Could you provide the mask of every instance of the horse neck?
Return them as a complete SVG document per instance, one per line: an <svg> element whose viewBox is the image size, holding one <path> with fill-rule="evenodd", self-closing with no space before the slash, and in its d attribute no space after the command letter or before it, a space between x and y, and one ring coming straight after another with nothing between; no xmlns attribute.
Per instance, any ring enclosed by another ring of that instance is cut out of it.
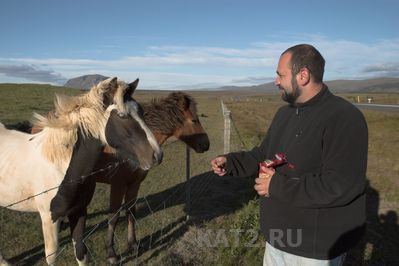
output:
<svg viewBox="0 0 399 266"><path fill-rule="evenodd" d="M163 145L164 142L172 136L174 135L170 134L165 134L160 132L154 131L153 132L153 133L159 145Z"/></svg>
<svg viewBox="0 0 399 266"><path fill-rule="evenodd" d="M145 119L150 129L154 135L159 145L161 145L168 139L172 136L177 136L177 132L184 126L179 124L174 117L175 113L174 107L170 107L170 109L164 109L161 111L157 110L157 106L151 104L146 106L142 106L147 110L145 112L151 113L148 119Z"/></svg>
<svg viewBox="0 0 399 266"><path fill-rule="evenodd" d="M50 128L46 127L40 132L33 136L30 140L33 143L37 143L37 147L39 147L41 151L43 156L50 162L54 164L62 172L66 172L69 162L72 156L74 144L76 143L77 139L77 134L73 130L69 131L63 131L59 129ZM58 133L62 131L62 134Z"/></svg>

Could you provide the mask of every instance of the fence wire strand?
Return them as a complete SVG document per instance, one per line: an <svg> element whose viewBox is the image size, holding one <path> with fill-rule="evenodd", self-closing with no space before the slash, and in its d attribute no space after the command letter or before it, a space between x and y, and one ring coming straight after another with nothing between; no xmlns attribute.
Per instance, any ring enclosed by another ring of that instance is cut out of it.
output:
<svg viewBox="0 0 399 266"><path fill-rule="evenodd" d="M136 198L122 205L113 216L104 219L89 228L84 234L82 242L87 248L91 263L97 264L94 254L87 242L98 230L108 227L113 218L120 217L122 210L127 210L127 215L131 215L133 218L135 227L140 228L140 223L136 216L131 209L136 207L138 203L142 202L151 215L159 211L165 211L168 207L167 203L175 196L178 203L184 203L185 193L181 191L186 189L186 185L181 185L175 187L173 192L154 207L149 204L148 196L144 196ZM212 182L214 175L211 171L208 173L202 173L203 176L201 180L195 183L196 184L195 188L190 187L191 193L193 194L190 198L190 203L198 200L201 195ZM165 235L172 234L165 227L165 218L170 222L170 218L162 217L161 222L160 236L154 241L152 232L148 237L147 243L141 241L146 238L137 239L139 246L148 244L148 251L152 249L153 244L156 244L160 246L165 244ZM107 177L112 177L117 171L121 164L125 163L129 160L124 160L109 164L105 167L92 172L88 175L82 176L77 180L72 180L67 183L82 183L88 178L96 174L107 171ZM5 206L6 209L16 205L34 198L60 187L60 185L53 187L41 192ZM68 244L64 243L62 248L61 248L56 252L48 255L43 258L44 262L49 256L56 254L56 261L64 251L67 250ZM209 161L213 155L203 156L198 159L191 161L191 165L199 165L206 160ZM174 144L180 141L176 139L168 142L163 145L164 149L169 146L176 145ZM243 146L246 147L234 123L233 124L234 129L238 136ZM120 244L119 236L115 232L114 236L117 240L119 251L120 249ZM1 220L2 224L4 224L4 209L2 209ZM139 253L137 253L134 257L136 265ZM125 257L120 256L120 266L125 258ZM191 185L192 180L182 182ZM166 221L167 227L173 228L173 225L167 223ZM161 178L163 177L169 173L165 173ZM22 260L26 260L25 256ZM170 242L167 240L166 244Z"/></svg>

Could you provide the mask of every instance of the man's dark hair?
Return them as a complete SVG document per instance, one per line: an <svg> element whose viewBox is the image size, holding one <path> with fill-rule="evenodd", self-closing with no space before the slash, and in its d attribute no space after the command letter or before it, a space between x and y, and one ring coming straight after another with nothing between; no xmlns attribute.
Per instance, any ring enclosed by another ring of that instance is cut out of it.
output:
<svg viewBox="0 0 399 266"><path fill-rule="evenodd" d="M325 61L319 51L314 47L310 45L306 44L300 44L289 48L282 54L291 53L291 70L293 76L299 73L302 68L306 67L312 75L314 82L319 83L323 83L323 77L324 71Z"/></svg>

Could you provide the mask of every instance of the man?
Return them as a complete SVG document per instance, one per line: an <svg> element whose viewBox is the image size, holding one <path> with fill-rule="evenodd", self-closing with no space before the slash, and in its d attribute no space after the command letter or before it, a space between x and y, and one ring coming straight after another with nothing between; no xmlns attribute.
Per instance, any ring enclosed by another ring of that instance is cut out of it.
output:
<svg viewBox="0 0 399 266"><path fill-rule="evenodd" d="M356 244L362 236L365 225L365 190L368 142L368 134L367 125L361 112L350 103L332 94L323 82L323 78L325 61L320 53L311 45L301 44L292 47L283 52L278 63L275 85L281 90L282 99L289 103L277 111L265 137L260 146L246 152L238 152L219 156L211 161L212 168L217 175L246 176L257 176L254 188L261 197L260 204L261 229L266 241L264 265L340 265L346 252ZM274 159L276 153L283 153L287 159L288 163L272 168L262 167L262 174L258 174L260 169L258 163L266 159Z"/></svg>

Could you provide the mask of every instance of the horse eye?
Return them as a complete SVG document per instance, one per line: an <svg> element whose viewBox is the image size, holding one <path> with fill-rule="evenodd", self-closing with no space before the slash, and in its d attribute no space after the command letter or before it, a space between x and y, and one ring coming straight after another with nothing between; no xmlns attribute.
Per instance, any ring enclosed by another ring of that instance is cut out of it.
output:
<svg viewBox="0 0 399 266"><path fill-rule="evenodd" d="M199 123L199 120L198 119L194 119L193 118L192 123L197 124L195 123Z"/></svg>
<svg viewBox="0 0 399 266"><path fill-rule="evenodd" d="M127 114L125 113L118 113L118 116L123 119L126 119L127 118Z"/></svg>

